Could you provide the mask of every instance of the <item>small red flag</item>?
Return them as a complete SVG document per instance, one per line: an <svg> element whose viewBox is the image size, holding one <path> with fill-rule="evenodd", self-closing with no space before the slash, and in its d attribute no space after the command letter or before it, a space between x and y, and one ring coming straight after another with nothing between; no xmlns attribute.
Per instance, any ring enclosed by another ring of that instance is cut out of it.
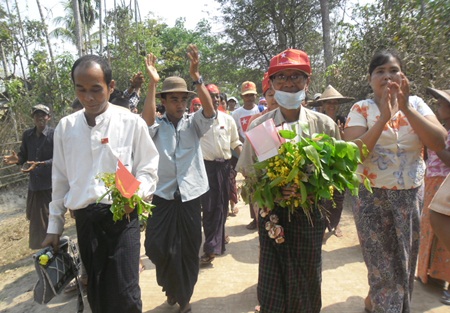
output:
<svg viewBox="0 0 450 313"><path fill-rule="evenodd" d="M138 190L140 183L128 170L123 164L119 159L117 169L115 176L116 187L125 198L131 198L136 191Z"/></svg>

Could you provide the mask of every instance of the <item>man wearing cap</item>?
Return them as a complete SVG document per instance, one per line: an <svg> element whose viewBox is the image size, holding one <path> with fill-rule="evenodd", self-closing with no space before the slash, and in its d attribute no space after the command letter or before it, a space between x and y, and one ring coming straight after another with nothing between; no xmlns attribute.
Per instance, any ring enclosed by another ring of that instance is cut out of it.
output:
<svg viewBox="0 0 450 313"><path fill-rule="evenodd" d="M338 107L339 105L354 100L354 98L349 97L345 97L329 84L320 96L311 104L316 107L321 107L321 112L333 119L337 123L342 138L343 135L343 130L345 123L345 116L337 115ZM323 200L322 202L324 207L327 211L327 228L329 233L324 236L324 241L333 234L338 237L343 236L339 224L343 208L344 194L337 191L335 191L333 195L333 200Z"/></svg>
<svg viewBox="0 0 450 313"><path fill-rule="evenodd" d="M51 117L49 108L41 103L32 107L32 116L34 121L35 127L24 131L20 150L17 154L13 151L12 155L6 156L3 159L5 163L22 165L22 172L29 173L28 195L27 198L26 217L30 221L29 230L29 247L32 249L40 249L47 232L49 209L49 204L51 200L51 196L52 188L51 184L53 149L53 139L54 129L47 125Z"/></svg>
<svg viewBox="0 0 450 313"><path fill-rule="evenodd" d="M275 99L274 98L274 91L270 83L270 80L268 76L268 73L266 72L263 77L262 84L263 95L266 102L266 109L261 112L252 116L251 117L249 121L249 125L256 119L261 116L270 111L274 110L279 107L279 106Z"/></svg>
<svg viewBox="0 0 450 313"><path fill-rule="evenodd" d="M209 83L206 87L213 101L216 117L211 129L201 138L201 146L210 189L206 193L201 196L202 209L203 213L203 226L205 238L203 249L204 253L200 259L200 265L208 265L213 261L216 255L222 255L225 251L226 238L225 231L225 224L228 212L228 205L230 190L229 180L231 165L232 149L239 156L242 149L242 144L239 140L239 137L236 125L232 117L227 114L220 111L219 106L220 92L218 86Z"/></svg>
<svg viewBox="0 0 450 313"><path fill-rule="evenodd" d="M169 77L164 80L161 93L156 94L156 85L160 78L155 67L156 57L150 53L146 59L146 68L150 79L142 116L149 127L149 132L160 154L158 172L159 180L153 198L154 210L147 224L145 244L146 254L155 265L158 284L163 287L170 305L179 304L181 313L191 312L190 301L199 274L199 252L202 240L201 227L201 209L200 196L209 190L208 181L200 145L200 138L209 130L214 121L215 112L210 95L204 84L199 72L199 55L196 45L188 45L188 55L190 62L190 74L203 107L192 115L185 112L189 95L195 93L188 90L185 80L179 77ZM159 97L166 110L162 117L155 119L156 96Z"/></svg>
<svg viewBox="0 0 450 313"><path fill-rule="evenodd" d="M227 101L227 111L231 114L234 110L235 112L236 107L240 106L238 101L237 98L233 97L229 97Z"/></svg>
<svg viewBox="0 0 450 313"><path fill-rule="evenodd" d="M189 113L194 113L196 112L202 107L200 99L198 97L194 97L191 101L191 103Z"/></svg>
<svg viewBox="0 0 450 313"><path fill-rule="evenodd" d="M239 133L240 139L243 143L245 140L245 133L248 127L248 121L252 115L256 114L260 112L257 105L255 103L257 96L257 91L255 83L248 81L244 81L241 86L241 96L243 100L243 106L233 111L232 115L237 125Z"/></svg>
<svg viewBox="0 0 450 313"><path fill-rule="evenodd" d="M321 254L322 240L325 228L325 221L318 209L311 213L310 220L299 207L293 214L286 209L279 207L276 203L273 210L259 217L260 259L257 293L260 304L260 312L283 312L290 313L299 312L318 313L321 309ZM252 122L250 129L269 119L273 119L276 126L282 126L286 128L295 128L301 131L297 136L296 141L301 137L308 137L315 133L325 133L336 138L340 138L339 130L335 122L327 116L301 107L305 97L305 92L310 82L311 68L309 58L305 52L289 48L271 59L268 74L275 98L280 107L264 115ZM256 161L256 156L250 142L246 141L237 166L237 170L248 176L253 170L253 165ZM270 220L276 220L284 229L285 241L280 244L273 242L265 228L265 224ZM295 193L300 193L298 186L284 187L282 191L284 196L289 196ZM310 131L302 131L303 127L299 127L300 123L308 125Z"/></svg>
<svg viewBox="0 0 450 313"><path fill-rule="evenodd" d="M258 108L260 112L262 112L266 109L267 105L267 102L265 98L263 97L262 96L259 100L258 104Z"/></svg>
<svg viewBox="0 0 450 313"><path fill-rule="evenodd" d="M255 103L257 98L257 91L255 83L248 81L244 81L241 86L241 96L243 100L243 106L235 110L232 115L237 125L239 134L239 138L241 142L245 142L245 133L249 125L249 121L252 115L258 114L260 112L258 107ZM257 228L256 221L256 216L252 208L253 204L249 204L250 215L253 220L245 227L251 231Z"/></svg>

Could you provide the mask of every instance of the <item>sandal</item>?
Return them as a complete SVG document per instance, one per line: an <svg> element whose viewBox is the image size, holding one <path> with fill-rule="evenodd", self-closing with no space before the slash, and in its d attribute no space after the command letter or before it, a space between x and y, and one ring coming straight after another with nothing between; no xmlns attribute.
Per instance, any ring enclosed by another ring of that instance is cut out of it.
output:
<svg viewBox="0 0 450 313"><path fill-rule="evenodd" d="M205 254L207 253L203 254L200 258L200 264L203 265L207 265L211 264L214 259L215 259L215 255L213 254Z"/></svg>
<svg viewBox="0 0 450 313"><path fill-rule="evenodd" d="M182 308L180 307L179 313L191 313L192 311L190 304L189 303L187 304Z"/></svg>
<svg viewBox="0 0 450 313"><path fill-rule="evenodd" d="M167 303L171 306L175 305L176 304L176 300L175 298L171 296L167 296Z"/></svg>
<svg viewBox="0 0 450 313"><path fill-rule="evenodd" d="M365 298L364 302L365 306L365 308L364 309L366 313L372 313L372 303L370 298L369 295Z"/></svg>
<svg viewBox="0 0 450 313"><path fill-rule="evenodd" d="M239 209L237 207L233 207L235 208L232 208L230 214L229 212L229 216L233 216L233 217L237 216L237 215L239 211Z"/></svg>
<svg viewBox="0 0 450 313"><path fill-rule="evenodd" d="M442 296L440 300L441 302L442 303L446 305L450 305L450 290L444 290Z"/></svg>
<svg viewBox="0 0 450 313"><path fill-rule="evenodd" d="M338 237L338 238L343 236L342 230L340 229L339 224L334 230L333 232L336 237Z"/></svg>
<svg viewBox="0 0 450 313"><path fill-rule="evenodd" d="M260 305L256 305L258 306L255 306L255 313L259 313L260 311Z"/></svg>
<svg viewBox="0 0 450 313"><path fill-rule="evenodd" d="M145 270L145 266L142 264L140 264L139 267L139 273L141 273Z"/></svg>

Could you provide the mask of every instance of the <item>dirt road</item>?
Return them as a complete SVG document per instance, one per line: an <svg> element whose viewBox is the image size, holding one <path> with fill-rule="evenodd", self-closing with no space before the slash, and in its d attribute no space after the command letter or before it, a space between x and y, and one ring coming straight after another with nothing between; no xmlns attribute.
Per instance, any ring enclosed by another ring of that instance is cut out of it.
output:
<svg viewBox="0 0 450 313"><path fill-rule="evenodd" d="M241 202L238 217L229 217L227 223L227 232L231 239L224 256L216 258L211 267L201 269L192 300L192 308L195 313L225 312L230 313L252 313L257 302L256 289L258 270L258 241L257 232L248 230L244 227L250 220L247 207ZM32 301L32 290L37 278L31 260L32 251L27 249L27 226L24 216L24 196L17 191L7 195L0 194L1 215L0 226L1 232L0 245L0 311L9 313L40 312L62 313L75 312L76 304L75 294L62 294L53 299L48 305L39 305ZM323 282L322 287L323 313L363 313L363 300L368 291L366 270L361 255L351 212L347 207L344 212L341 222L341 226L344 236L340 238L331 236L323 247ZM141 257L147 269L140 275L144 313L177 313L177 306L171 307L165 303L165 296L156 282L154 267L142 251ZM450 313L450 307L439 303L440 291L436 285L426 285L416 282L413 297L413 313ZM73 221L66 234L73 237L74 233ZM85 312L91 312L87 303ZM6 198L13 201L5 204ZM5 211L17 213L8 215Z"/></svg>

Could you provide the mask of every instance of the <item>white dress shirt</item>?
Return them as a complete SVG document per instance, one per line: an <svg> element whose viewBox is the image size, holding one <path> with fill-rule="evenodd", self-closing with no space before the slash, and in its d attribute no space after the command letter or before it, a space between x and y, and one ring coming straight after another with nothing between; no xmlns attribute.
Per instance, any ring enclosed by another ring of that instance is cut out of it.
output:
<svg viewBox="0 0 450 313"><path fill-rule="evenodd" d="M214 121L212 127L201 139L201 146L204 160L211 161L218 159L230 160L232 156L231 150L234 150L237 146L242 145L239 139L236 123L232 117L222 112L218 111L217 113L217 117Z"/></svg>
<svg viewBox="0 0 450 313"><path fill-rule="evenodd" d="M99 173L115 173L119 159L127 168L141 183L137 194L143 198L150 195L155 191L157 180L157 171L159 156L155 146L149 135L147 126L143 119L139 116L109 103L108 109L96 118L96 125L92 127L88 125L83 110L74 113L61 119L55 130L52 175L52 200L49 208L50 214L49 218L48 233L53 234L62 234L65 220L64 215L67 209L75 210L84 208L95 202L107 191L101 179L96 178ZM111 200L106 197L100 203L111 204Z"/></svg>

